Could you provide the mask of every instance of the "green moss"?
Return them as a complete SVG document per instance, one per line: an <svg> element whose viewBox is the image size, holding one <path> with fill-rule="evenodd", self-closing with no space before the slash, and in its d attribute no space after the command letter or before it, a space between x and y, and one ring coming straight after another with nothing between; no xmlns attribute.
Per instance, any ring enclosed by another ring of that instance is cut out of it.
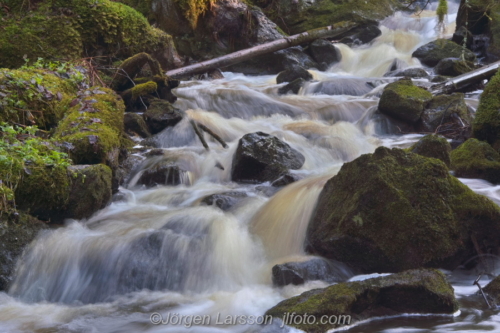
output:
<svg viewBox="0 0 500 333"><path fill-rule="evenodd" d="M63 117L68 108L68 106L77 90L77 84L73 81L69 79L63 79L51 71L40 69L32 69L10 70L4 69L0 71L0 122L8 122L29 125L36 125L44 129L49 129L56 125L59 120Z"/></svg>
<svg viewBox="0 0 500 333"><path fill-rule="evenodd" d="M74 146L69 153L74 162L78 164L91 164L104 163L113 167L117 165L118 151L121 145L120 141L123 131L123 127L124 105L122 99L109 89L95 87L85 91L77 104L70 109L67 115L60 123L55 132L54 136L57 140L68 142Z"/></svg>
<svg viewBox="0 0 500 333"><path fill-rule="evenodd" d="M379 110L383 113L400 120L411 122L415 122L420 119L420 117L426 105L433 97L431 93L424 89L413 85L411 79L404 79L388 84L385 88L379 102Z"/></svg>
<svg viewBox="0 0 500 333"><path fill-rule="evenodd" d="M338 0L324 0L316 1L312 4L305 1L299 1L297 4L290 1L278 0L272 1L257 2L257 5L261 5L265 14L282 29L291 35L326 26L343 21L350 21L362 23L378 21L392 14L394 10L401 7L399 2L395 0L367 1L363 0L340 1Z"/></svg>
<svg viewBox="0 0 500 333"><path fill-rule="evenodd" d="M492 145L495 149L500 150L500 93L499 95L500 87L500 72L498 72L490 81L485 88L480 98L480 101L472 127L474 137L480 140L486 141Z"/></svg>
<svg viewBox="0 0 500 333"><path fill-rule="evenodd" d="M216 0L175 0L179 5L179 6L183 11L184 16L189 22L192 28L196 29L198 22L199 17L207 11L215 4Z"/></svg>
<svg viewBox="0 0 500 333"><path fill-rule="evenodd" d="M143 96L147 95L156 91L158 87L156 83L152 81L150 81L145 83L136 85L135 87L131 89L132 93L132 100L135 100L140 97Z"/></svg>
<svg viewBox="0 0 500 333"><path fill-rule="evenodd" d="M323 316L337 316L337 320L345 316L350 316L349 325L371 317L389 316L404 313L440 313L451 314L458 309L458 304L455 299L453 289L442 273L436 270L413 270L384 277L369 279L364 281L341 283L322 289L317 289L306 292L298 296L285 300L266 312L266 314L282 319L293 313L297 318L306 314L317 319L314 323L303 323L296 324L288 318L287 324L307 332L313 333L326 331L343 325L344 321L332 324L328 322L320 323Z"/></svg>
<svg viewBox="0 0 500 333"><path fill-rule="evenodd" d="M450 158L451 146L448 141L444 138L437 135L432 134L423 137L409 149L410 152L418 154L422 156L439 159L443 162L449 167L450 165Z"/></svg>
<svg viewBox="0 0 500 333"><path fill-rule="evenodd" d="M313 251L324 256L347 263L365 272L396 271L424 266L454 268L476 252L469 235L473 232L486 251L490 244L496 244L500 235L500 208L491 201L475 193L450 174L444 163L436 159L424 157L401 150L381 147L373 154L363 155L352 162L344 164L338 175L329 180L320 195L315 213L309 226L308 241ZM364 221L362 227L352 219L357 215Z"/></svg>
<svg viewBox="0 0 500 333"><path fill-rule="evenodd" d="M142 14L123 4L106 0L44 0L29 8L24 7L18 12L14 12L0 23L0 67L17 67L23 63L22 55L27 54L30 58L35 59L40 56L49 59L61 59L66 60L82 58L82 56L107 55L124 58L143 51L152 52L168 48L172 43L171 37L160 30L151 27Z"/></svg>
<svg viewBox="0 0 500 333"><path fill-rule="evenodd" d="M457 177L474 178L480 178L496 184L500 183L500 154L493 149L488 143L480 141L476 139L469 139L452 152L451 156L452 168L454 170Z"/></svg>

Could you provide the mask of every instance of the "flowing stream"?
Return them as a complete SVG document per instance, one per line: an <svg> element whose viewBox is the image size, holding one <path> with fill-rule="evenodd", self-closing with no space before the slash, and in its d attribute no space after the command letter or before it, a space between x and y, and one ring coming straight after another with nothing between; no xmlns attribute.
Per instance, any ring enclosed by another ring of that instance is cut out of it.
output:
<svg viewBox="0 0 500 333"><path fill-rule="evenodd" d="M121 191L124 200L116 201L86 221L71 221L63 228L45 231L31 244L18 264L15 280L8 293L0 293L0 332L7 332L283 332L275 325L245 325L221 324L216 320L231 315L259 316L282 300L313 288L326 287L326 283L318 281L299 286L272 287L270 270L274 264L307 259L303 249L306 229L318 197L326 181L338 172L343 163L375 150L377 146L407 147L422 135L390 135L390 126L373 116L383 86L396 78L382 77L397 59L398 68L421 66L418 60L410 58L412 51L437 37L435 12L428 11L415 18L399 12L381 23L383 34L370 45L354 48L338 44L344 59L326 72L311 70L315 80L307 84L298 95L279 96L275 76L248 77L240 74L224 73L225 79L183 82L174 92L179 98L175 106L186 111L187 117L174 127L164 131L158 138L164 154L144 161L141 170L161 161L171 161L185 170L177 186L162 186L146 189L136 185L140 170ZM286 142L305 156L305 166L293 172L302 179L277 191L268 184L242 185L230 181L231 161L239 139L245 134L257 131L269 133ZM372 321L352 328L351 332L432 332L455 331L500 331L500 318L496 312L487 311L480 297L469 297L478 290L472 283L476 277L475 272L463 272L458 268L448 274L461 301L461 314L455 317L403 316ZM168 314L209 316L206 323L188 328L178 325L152 325L150 315L157 312L165 318ZM224 150L217 142L209 140L210 152L204 150L189 123L190 118L205 125L221 136L230 146ZM229 191L245 193L239 201L227 211L201 203L207 195ZM479 180L463 179L464 184L500 203L500 187ZM454 29L455 14L449 14L446 36ZM487 258L491 273L498 274L496 258ZM471 107L477 107L477 94L467 99ZM339 265L338 270L349 277L353 274ZM457 5L450 2L450 12L456 12ZM418 79L424 86L428 80Z"/></svg>

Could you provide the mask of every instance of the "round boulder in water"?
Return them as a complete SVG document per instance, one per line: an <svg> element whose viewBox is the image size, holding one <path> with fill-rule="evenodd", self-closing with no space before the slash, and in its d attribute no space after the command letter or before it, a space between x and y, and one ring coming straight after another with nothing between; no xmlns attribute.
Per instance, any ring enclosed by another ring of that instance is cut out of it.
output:
<svg viewBox="0 0 500 333"><path fill-rule="evenodd" d="M341 61L342 55L339 49L333 45L330 41L323 39L317 39L309 45L309 50L313 58L316 62L320 64L324 63L328 67L332 65Z"/></svg>
<svg viewBox="0 0 500 333"><path fill-rule="evenodd" d="M307 70L302 67L295 65L279 73L276 79L276 80L278 84L286 82L291 82L297 79L302 79L306 81L310 81L313 77L312 76Z"/></svg>
<svg viewBox="0 0 500 333"><path fill-rule="evenodd" d="M477 178L484 179L492 183L496 184L500 183L500 154L486 142L475 139L469 139L452 152L451 157L452 169L454 170L457 177L472 178Z"/></svg>
<svg viewBox="0 0 500 333"><path fill-rule="evenodd" d="M422 46L412 53L412 57L418 58L423 64L432 67L436 66L442 59L453 57L455 58L459 58L464 54L465 60L470 61L475 61L477 56L471 51L466 49L464 50L461 45L457 44L454 42L444 39L438 39Z"/></svg>
<svg viewBox="0 0 500 333"><path fill-rule="evenodd" d="M499 95L500 87L500 72L498 72L490 81L485 88L483 93L482 93L480 101L473 124L473 136L478 139L486 141L492 145L495 150L500 151L500 93Z"/></svg>
<svg viewBox="0 0 500 333"><path fill-rule="evenodd" d="M444 58L436 65L435 70L436 74L447 76L451 76L453 77L467 73L474 70L474 64L469 61L464 61L458 58Z"/></svg>
<svg viewBox="0 0 500 333"><path fill-rule="evenodd" d="M500 208L488 198L475 193L448 172L448 168L441 161L400 150L381 147L372 154L367 154L343 165L338 175L329 180L321 193L307 233L307 243L311 252L345 263L366 273L377 272L394 272L421 267L434 267L454 269L479 252L497 254L500 243ZM471 240L472 233L477 243Z"/></svg>
<svg viewBox="0 0 500 333"><path fill-rule="evenodd" d="M224 211L228 211L229 210L240 201L248 196L248 194L244 192L235 191L231 192L228 192L212 194L203 198L201 202L205 204L210 206L214 205Z"/></svg>
<svg viewBox="0 0 500 333"><path fill-rule="evenodd" d="M413 85L411 79L402 79L398 81L388 84L385 88L379 102L379 108L380 112L400 120L413 123L419 120L425 106L432 98L432 94L424 89Z"/></svg>
<svg viewBox="0 0 500 333"><path fill-rule="evenodd" d="M245 183L258 183L275 180L287 173L289 169L300 169L305 161L305 157L299 152L277 138L277 137L261 132L247 134L240 139L237 149L232 162L232 180Z"/></svg>
<svg viewBox="0 0 500 333"><path fill-rule="evenodd" d="M174 107L167 101L158 99L153 101L150 105L148 109L143 115L144 119L150 130L151 134L155 134L160 132L167 127L175 125L182 120L183 115L181 111Z"/></svg>
<svg viewBox="0 0 500 333"><path fill-rule="evenodd" d="M449 168L450 164L450 158L451 146L449 142L444 138L434 134L430 134L432 135L427 135L422 138L409 149L412 153L418 154L422 156L439 159L445 163Z"/></svg>

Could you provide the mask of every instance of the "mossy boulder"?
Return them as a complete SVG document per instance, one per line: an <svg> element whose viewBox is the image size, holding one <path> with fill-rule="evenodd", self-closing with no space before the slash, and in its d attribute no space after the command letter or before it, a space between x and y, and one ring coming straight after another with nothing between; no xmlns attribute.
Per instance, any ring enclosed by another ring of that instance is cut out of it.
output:
<svg viewBox="0 0 500 333"><path fill-rule="evenodd" d="M267 310L266 314L283 320L288 325L310 333L323 333L341 326L355 325L361 321L374 317L401 315L406 313L425 314L444 314L451 315L457 311L459 307L454 295L453 287L446 281L444 274L436 270L428 269L406 271L402 273L355 282L339 283L323 289L315 289L281 302L271 309ZM296 320L305 316L312 317L316 320ZM295 320L289 317L295 315ZM331 323L327 318L332 318Z"/></svg>
<svg viewBox="0 0 500 333"><path fill-rule="evenodd" d="M109 89L100 87L94 87L81 92L78 97L71 102L71 107L64 118L56 129L54 136L57 140L69 143L70 148L68 150L70 156L75 164L94 164L103 163L113 168L117 168L119 151L122 144L121 139L123 132L123 120L125 107L122 98Z"/></svg>
<svg viewBox="0 0 500 333"><path fill-rule="evenodd" d="M457 177L472 178L477 178L484 179L495 184L500 184L500 154L496 151L486 142L475 139L469 139L454 150L451 155L451 165Z"/></svg>
<svg viewBox="0 0 500 333"><path fill-rule="evenodd" d="M231 180L246 183L257 183L276 180L281 176L288 173L289 169L300 169L305 161L305 157L299 152L274 136L261 132L257 132L244 135L239 141L236 151L233 157L231 175Z"/></svg>
<svg viewBox="0 0 500 333"><path fill-rule="evenodd" d="M472 123L473 136L478 139L489 143L498 151L500 151L500 75L499 71L489 82L481 95L479 104L473 124Z"/></svg>
<svg viewBox="0 0 500 333"><path fill-rule="evenodd" d="M14 68L23 64L23 54L30 59L41 57L48 59L67 60L78 59L84 56L112 56L120 58L124 58L143 51L151 53L161 53L173 47L171 37L161 30L151 27L142 14L123 4L107 0L44 0L30 6L17 6L10 9L9 15L5 15L0 23L0 67Z"/></svg>
<svg viewBox="0 0 500 333"><path fill-rule="evenodd" d="M27 69L16 70L0 69L0 122L16 123L26 125L36 125L40 128L45 129L50 129L56 126L58 121L62 119L71 101L78 90L79 76L82 73L77 73L76 70L64 70L60 73L44 69ZM62 78L63 74L66 78Z"/></svg>
<svg viewBox="0 0 500 333"><path fill-rule="evenodd" d="M474 63L468 61L464 61L458 58L445 58L441 60L435 67L435 73L441 75L455 77L469 72L475 69Z"/></svg>
<svg viewBox="0 0 500 333"><path fill-rule="evenodd" d="M427 135L422 138L409 149L410 152L423 156L431 158L435 158L440 160L444 162L450 168L450 160L451 146L449 142L444 138L437 135L431 134L432 135Z"/></svg>
<svg viewBox="0 0 500 333"><path fill-rule="evenodd" d="M29 215L21 212L14 217L9 217L0 210L0 291L7 291L9 286L12 281L14 271L17 259L23 252L26 246L33 241L33 240L40 231L48 227L44 223Z"/></svg>
<svg viewBox="0 0 500 333"><path fill-rule="evenodd" d="M446 58L461 58L463 51L464 53L464 57L466 61L470 61L472 62L476 60L474 53L467 49L464 51L461 45L446 39L439 39L428 43L420 47L413 52L412 57L418 58L424 65L432 67L436 66L440 61Z"/></svg>
<svg viewBox="0 0 500 333"><path fill-rule="evenodd" d="M283 31L291 35L318 28L327 26L342 21L351 21L359 23L364 26L376 24L380 20L390 15L396 10L402 8L399 1L393 0L370 1L360 0L347 1L337 0L323 0L311 2L303 0L295 1L291 1L281 0L277 1L263 0L258 0L254 3L263 9L264 12L272 21L277 23Z"/></svg>
<svg viewBox="0 0 500 333"><path fill-rule="evenodd" d="M172 104L167 101L163 100L155 99L150 105L148 109L144 112L143 117L151 133L152 134L156 134L162 131L167 127L174 126L181 121L184 115L179 109L175 108Z"/></svg>
<svg viewBox="0 0 500 333"><path fill-rule="evenodd" d="M444 136L464 140L471 136L471 128L473 117L471 112L465 101L463 93L454 93L450 95L441 95L433 97L425 107L420 120L416 125L416 129L421 132L438 132Z"/></svg>
<svg viewBox="0 0 500 333"><path fill-rule="evenodd" d="M440 160L425 157L398 149L379 147L374 154L367 154L343 165L338 175L329 180L321 193L307 232L306 246L310 252L343 262L364 272L394 272L421 267L436 267L453 269L480 251L488 254L490 250L496 253L500 240L500 208L487 198L475 193L450 174L445 164ZM475 238L480 249L476 249L471 238Z"/></svg>
<svg viewBox="0 0 500 333"><path fill-rule="evenodd" d="M382 113L403 121L414 123L419 120L422 113L426 105L432 98L432 94L424 89L413 85L411 79L401 79L401 80L388 84L385 88L380 99L378 107L381 113Z"/></svg>

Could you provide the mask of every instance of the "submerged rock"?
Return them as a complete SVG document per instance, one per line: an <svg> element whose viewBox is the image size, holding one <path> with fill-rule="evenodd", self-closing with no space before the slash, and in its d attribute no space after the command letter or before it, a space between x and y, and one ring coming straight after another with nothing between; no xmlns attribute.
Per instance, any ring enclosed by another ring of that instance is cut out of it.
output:
<svg viewBox="0 0 500 333"><path fill-rule="evenodd" d="M470 61L464 61L458 58L446 58L439 61L439 63L435 66L435 70L436 74L453 77L467 73L475 69L474 63Z"/></svg>
<svg viewBox="0 0 500 333"><path fill-rule="evenodd" d="M394 272L421 267L436 267L453 269L479 251L496 253L500 240L500 208L486 197L477 194L448 173L448 169L443 162L401 150L381 147L372 154L367 154L343 165L338 175L329 180L321 193L307 232L307 242L309 251L331 259L338 260L364 272ZM481 249L476 249L471 237L472 233Z"/></svg>
<svg viewBox="0 0 500 333"><path fill-rule="evenodd" d="M226 211L230 210L233 206L249 195L244 192L235 191L231 192L227 192L214 194L204 197L201 202L208 205L214 205L220 208L221 210Z"/></svg>
<svg viewBox="0 0 500 333"><path fill-rule="evenodd" d="M183 119L183 113L178 109L172 106L172 104L164 100L154 100L151 104L147 111L143 115L144 119L150 130L151 134L156 134L168 127L174 126Z"/></svg>
<svg viewBox="0 0 500 333"><path fill-rule="evenodd" d="M286 82L291 82L297 79L302 79L306 81L312 80L312 75L305 69L299 66L292 66L292 67L286 70L279 73L276 79L276 81L278 84Z"/></svg>
<svg viewBox="0 0 500 333"><path fill-rule="evenodd" d="M437 135L431 134L433 135L427 135L421 139L411 147L408 149L413 153L418 154L422 156L439 159L445 163L450 168L450 160L451 146L449 142L444 138Z"/></svg>
<svg viewBox="0 0 500 333"><path fill-rule="evenodd" d="M415 51L413 52L412 56L417 58L425 65L432 67L436 66L440 61L446 58L461 58L463 50L462 46L455 43L451 41L444 39L439 39L428 43L420 47ZM465 60L470 61L475 61L476 59L474 53L466 49L464 55Z"/></svg>
<svg viewBox="0 0 500 333"><path fill-rule="evenodd" d="M272 280L274 285L279 286L285 286L289 284L298 285L303 284L308 281L320 280L331 283L345 281L353 275L352 273L344 264L327 260L322 258L316 258L301 262L290 262L273 266L272 271Z"/></svg>
<svg viewBox="0 0 500 333"><path fill-rule="evenodd" d="M144 171L137 182L137 184L144 185L147 187L151 187L159 185L177 185L182 183L186 175L186 171L171 163L171 162L166 161L157 163L152 166Z"/></svg>
<svg viewBox="0 0 500 333"><path fill-rule="evenodd" d="M259 132L247 134L240 139L232 163L232 167L231 180L246 183L257 183L276 180L281 176L287 173L289 169L300 169L305 161L305 157L299 152L277 138L266 133Z"/></svg>
<svg viewBox="0 0 500 333"><path fill-rule="evenodd" d="M323 289L315 289L281 302L266 312L266 314L280 319L289 318L284 322L288 325L310 333L323 333L331 329L341 326L352 325L372 317L391 316L408 313L419 314L446 314L451 315L457 311L459 307L454 295L453 287L446 281L445 275L436 270L421 269L407 271L402 273L355 282L340 283ZM315 321L290 320L290 315L295 316L296 319L305 316L314 317ZM323 317L336 318L335 322L320 322Z"/></svg>
<svg viewBox="0 0 500 333"><path fill-rule="evenodd" d="M500 93L499 95L500 87L500 72L498 72L488 83L480 97L480 101L472 127L474 137L480 140L486 141L492 145L495 150L500 151Z"/></svg>
<svg viewBox="0 0 500 333"><path fill-rule="evenodd" d="M432 94L424 89L413 85L411 79L401 79L401 80L388 84L385 88L379 102L379 109L381 113L386 114L399 120L413 123L420 119L420 117L428 101L432 100Z"/></svg>
<svg viewBox="0 0 500 333"><path fill-rule="evenodd" d="M451 157L452 169L454 170L457 177L472 178L477 178L484 179L494 184L500 184L500 154L496 151L486 142L480 141L476 139L469 139L452 152Z"/></svg>
<svg viewBox="0 0 500 333"><path fill-rule="evenodd" d="M303 79L301 78L297 78L299 79L296 79L284 86L279 88L278 90L278 94L282 95L290 93L294 94L298 94L300 90L304 85L307 82Z"/></svg>
<svg viewBox="0 0 500 333"><path fill-rule="evenodd" d="M408 69L400 70L395 70L388 73L383 76L390 77L399 77L420 78L425 78L429 76L429 75L425 69L421 68L406 68Z"/></svg>

